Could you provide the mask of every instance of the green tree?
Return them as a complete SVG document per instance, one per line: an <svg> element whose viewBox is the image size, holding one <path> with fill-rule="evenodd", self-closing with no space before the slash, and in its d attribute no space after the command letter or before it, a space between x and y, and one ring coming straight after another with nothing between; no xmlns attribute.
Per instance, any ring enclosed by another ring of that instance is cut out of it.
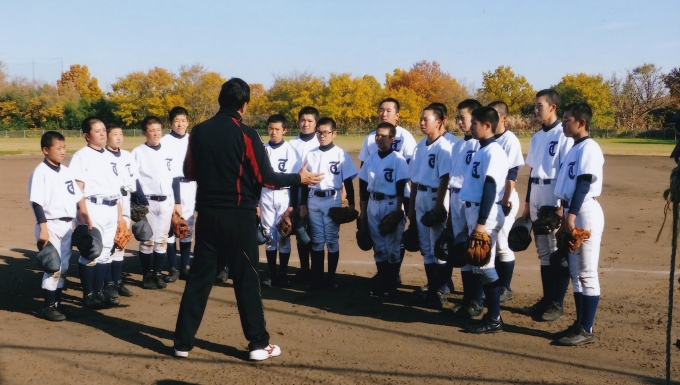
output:
<svg viewBox="0 0 680 385"><path fill-rule="evenodd" d="M653 64L646 63L631 70L627 70L625 74L621 77L614 74L610 80L612 95L612 105L615 110L615 119L617 126L626 128L628 130L644 130L650 125L658 125L666 108L673 103L664 81L665 77L660 68Z"/></svg>
<svg viewBox="0 0 680 385"><path fill-rule="evenodd" d="M523 108L533 104L536 92L524 76L515 74L509 66L501 66L493 71L483 72L482 88L478 89L477 93L477 97L484 105L494 101L503 101L509 106L509 114L517 114L521 112Z"/></svg>
<svg viewBox="0 0 680 385"><path fill-rule="evenodd" d="M561 105L562 109L570 104L578 102L586 102L591 106L593 113L592 126L595 128L611 128L614 124L614 109L611 105L611 91L609 82L604 79L602 75L589 75L582 73L565 75L562 79L560 83L552 87L561 95Z"/></svg>

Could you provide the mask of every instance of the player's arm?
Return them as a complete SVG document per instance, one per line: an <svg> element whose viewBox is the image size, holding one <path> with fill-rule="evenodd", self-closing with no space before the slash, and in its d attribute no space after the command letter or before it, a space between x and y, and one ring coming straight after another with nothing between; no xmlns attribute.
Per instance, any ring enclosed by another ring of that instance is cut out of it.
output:
<svg viewBox="0 0 680 385"><path fill-rule="evenodd" d="M172 183L172 187L174 198L175 203L174 207L174 211L178 213L178 215L182 216L181 197L180 181L181 177L174 177Z"/></svg>
<svg viewBox="0 0 680 385"><path fill-rule="evenodd" d="M195 181L196 179L194 162L191 149L192 147L192 140L193 135L197 133L198 130L194 129L189 135L189 141L183 165L183 172L186 178L191 181Z"/></svg>
<svg viewBox="0 0 680 385"><path fill-rule="evenodd" d="M118 215L118 222L127 223L124 221L123 214L123 210L121 200L120 198L117 203Z"/></svg>
<svg viewBox="0 0 680 385"><path fill-rule="evenodd" d="M582 174L577 177L574 193L570 202L569 203L569 214L565 221L567 225L565 229L570 233L575 227L575 220L579 213L586 196L590 188L593 178L593 174Z"/></svg>
<svg viewBox="0 0 680 385"><path fill-rule="evenodd" d="M396 201L397 199L397 204L395 208L395 211L401 210L403 206L403 202L405 186L407 182L406 178L401 180L398 180L395 185L396 185L397 196Z"/></svg>
<svg viewBox="0 0 680 385"><path fill-rule="evenodd" d="M300 217L303 218L307 217L308 213L308 209L307 205L309 193L309 187L305 185L303 185L298 188L301 189L300 202Z"/></svg>
<svg viewBox="0 0 680 385"><path fill-rule="evenodd" d="M477 222L475 229L477 231L484 232L486 222L490 214L492 208L495 203L496 193L496 182L494 178L488 175L487 174L483 187L482 196L480 204L479 214Z"/></svg>
<svg viewBox="0 0 680 385"><path fill-rule="evenodd" d="M437 214L446 214L446 209L444 205L445 198L448 191L449 177L449 173L442 175L439 179L439 184L437 192L437 198L435 203L434 210Z"/></svg>
<svg viewBox="0 0 680 385"><path fill-rule="evenodd" d="M415 223L416 219L416 212L415 205L418 188L418 184L414 182L411 182L410 202L408 216L409 220L411 223Z"/></svg>
<svg viewBox="0 0 680 385"><path fill-rule="evenodd" d="M525 199L525 204L523 213L521 217L525 220L530 220L530 199L532 182L531 181L531 171L534 169L530 169L527 188L527 191Z"/></svg>
<svg viewBox="0 0 680 385"><path fill-rule="evenodd" d="M505 214L506 210L509 213L511 206L510 202L510 198L515 188L516 181L518 176L519 166L508 169L508 173L505 181L505 185L504 194L501 201L501 205L503 208Z"/></svg>
<svg viewBox="0 0 680 385"><path fill-rule="evenodd" d="M91 229L93 225L87 209L86 203L84 198L82 198L78 203L78 212L77 214L79 223L81 224L85 224L87 225L89 229Z"/></svg>
<svg viewBox="0 0 680 385"><path fill-rule="evenodd" d="M369 198L369 193L367 189L368 183L363 179L359 179L360 199L360 214L359 216L361 220L365 220L367 216L367 206Z"/></svg>
<svg viewBox="0 0 680 385"><path fill-rule="evenodd" d="M148 199L147 199L143 190L140 182L138 178L135 183L136 184L136 188L134 194L131 196L133 197L136 204L144 205L148 207L149 205Z"/></svg>
<svg viewBox="0 0 680 385"><path fill-rule="evenodd" d="M36 220L38 224L40 229L39 236L39 242L41 243L41 247L45 246L49 239L49 234L46 225L46 219L43 208L41 205L35 202L31 202L34 213L36 217Z"/></svg>
<svg viewBox="0 0 680 385"><path fill-rule="evenodd" d="M351 178L347 178L343 181L343 185L345 189L347 195L346 196L348 203L349 208L354 209L355 207L355 198L354 187L352 181L353 177L349 177Z"/></svg>

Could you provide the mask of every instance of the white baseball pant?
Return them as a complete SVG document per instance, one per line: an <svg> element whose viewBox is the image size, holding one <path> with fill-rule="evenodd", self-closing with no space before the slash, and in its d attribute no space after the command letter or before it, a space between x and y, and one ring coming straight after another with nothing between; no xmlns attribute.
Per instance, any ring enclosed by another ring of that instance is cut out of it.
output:
<svg viewBox="0 0 680 385"><path fill-rule="evenodd" d="M541 206L550 206L559 207L560 203L559 199L555 196L554 192L556 180L552 179L549 185L545 185L542 179L539 184L532 184L530 198L530 214L532 222L538 220L538 212ZM555 231L551 234L541 235L535 235L535 242L539 259L542 266L550 266L550 254L557 250Z"/></svg>
<svg viewBox="0 0 680 385"><path fill-rule="evenodd" d="M422 256L425 264L445 264L447 263L435 257L434 248L436 241L447 225L445 222L436 225L432 227L428 227L422 224L420 220L425 213L434 209L437 198L437 192L419 190L417 194L415 203L419 242ZM445 211L449 210L449 198L447 192L444 202Z"/></svg>
<svg viewBox="0 0 680 385"><path fill-rule="evenodd" d="M180 191L182 212L182 216L187 222L189 230L189 235L185 238L180 238L180 243L191 243L193 239L193 233L195 218L194 214L195 210L195 199L197 186L196 182L190 181L192 182L180 182ZM176 238L174 234L168 237L167 242L173 244L176 242Z"/></svg>
<svg viewBox="0 0 680 385"><path fill-rule="evenodd" d="M339 251L339 224L333 220L328 216L328 212L331 207L342 207L340 190L337 190L335 195L327 197L317 197L310 189L310 196L308 199L309 225L311 232L311 236L312 250L317 251L323 251L326 244L328 252L335 252Z"/></svg>
<svg viewBox="0 0 680 385"><path fill-rule="evenodd" d="M479 275L483 284L489 284L499 279L495 266L496 242L497 244L498 234L504 223L505 217L499 204L493 204L490 212L484 227L491 240L491 258L487 265L480 267L471 266L471 271L475 274ZM468 229L468 234L472 233L476 227L479 216L480 208L478 204L472 203L470 207L466 207L465 211Z"/></svg>
<svg viewBox="0 0 680 385"><path fill-rule="evenodd" d="M387 261L391 264L399 263L401 257L400 252L401 237L405 226L405 220L402 220L394 232L385 236L380 235L378 226L382 219L389 214L395 211L397 203L396 197L391 199L387 198L382 200L369 199L367 207L367 215L370 233L373 243L374 256L375 262L382 262Z"/></svg>
<svg viewBox="0 0 680 385"><path fill-rule="evenodd" d="M60 259L60 271L52 273L44 272L42 280L41 288L51 291L55 291L59 288L63 288L69 266L72 249L71 239L72 235L72 223L56 219L47 220L46 225L49 236L49 241L56 249L59 253ZM36 241L39 241L40 226L36 224L34 230Z"/></svg>
<svg viewBox="0 0 680 385"><path fill-rule="evenodd" d="M598 268L601 240L604 227L604 215L600 204L594 199L587 199L583 204L575 222L576 227L588 230L591 232L590 238L584 241L579 249L572 253L568 256L569 269L572 277L573 291L577 293L580 292L587 296L600 296L600 288L598 272ZM569 213L565 208L565 219Z"/></svg>
<svg viewBox="0 0 680 385"><path fill-rule="evenodd" d="M171 219L174 206L174 202L170 196L165 201L158 201L149 199L149 212L146 217L153 232L152 238L147 241L140 244L140 252L146 254L151 254L155 252L160 254L165 253L167 249L168 235L171 225Z"/></svg>
<svg viewBox="0 0 680 385"><path fill-rule="evenodd" d="M117 229L118 217L118 209L117 205L109 206L101 204L96 204L85 198L88 214L93 226L98 229L102 237L102 241L103 247L100 256L91 261L80 256L78 260L80 264L91 266L98 264L112 263L111 254L114 244L114 240ZM77 220L75 225L78 225Z"/></svg>
<svg viewBox="0 0 680 385"><path fill-rule="evenodd" d="M499 230L496 251L501 262L510 262L515 260L514 252L509 248L508 239L508 235L515 221L520 205L519 198L517 191L513 191L510 197L510 202L512 206L509 215L505 219L503 227ZM502 207L500 211L502 212Z"/></svg>
<svg viewBox="0 0 680 385"><path fill-rule="evenodd" d="M278 232L277 226L289 206L289 189L271 190L273 189L263 188L259 203L261 223L267 240L264 248L268 251L274 251L278 250L284 253L290 253L291 250L290 237L282 237Z"/></svg>

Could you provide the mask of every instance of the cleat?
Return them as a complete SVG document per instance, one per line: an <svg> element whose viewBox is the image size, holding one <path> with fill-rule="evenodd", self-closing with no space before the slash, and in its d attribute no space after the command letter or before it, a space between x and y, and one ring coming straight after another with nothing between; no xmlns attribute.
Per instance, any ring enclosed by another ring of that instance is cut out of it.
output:
<svg viewBox="0 0 680 385"><path fill-rule="evenodd" d="M501 287L500 302L502 303L513 298L514 297L514 293L511 291L503 287Z"/></svg>
<svg viewBox="0 0 680 385"><path fill-rule="evenodd" d="M83 307L93 309L101 309L104 307L100 300L98 298L94 293L90 293L83 298Z"/></svg>
<svg viewBox="0 0 680 385"><path fill-rule="evenodd" d="M169 271L169 275L164 278L164 282L168 283L172 283L176 281L179 277L179 270L175 269L177 268L172 267Z"/></svg>
<svg viewBox="0 0 680 385"><path fill-rule="evenodd" d="M185 280L188 278L190 269L189 268L188 266L180 270L180 274L179 279L181 280Z"/></svg>
<svg viewBox="0 0 680 385"><path fill-rule="evenodd" d="M279 346L271 344L264 348L252 351L249 352L249 359L257 361L265 360L269 358L278 356L281 354L281 350Z"/></svg>
<svg viewBox="0 0 680 385"><path fill-rule="evenodd" d="M557 341L558 344L566 346L577 346L592 343L596 341L594 333L587 333L581 325L573 325L570 332L565 336L561 338Z"/></svg>
<svg viewBox="0 0 680 385"><path fill-rule="evenodd" d="M50 321L58 322L66 319L65 315L60 312L57 308L56 304L53 304L41 310L41 316Z"/></svg>
<svg viewBox="0 0 680 385"><path fill-rule="evenodd" d="M145 289L149 289L151 290L159 288L156 284L156 282L152 273L150 273L143 277L142 283L142 287Z"/></svg>
<svg viewBox="0 0 680 385"><path fill-rule="evenodd" d="M552 304L543 299L541 299L534 304L530 306L523 307L519 309L519 313L533 317L537 317L543 314Z"/></svg>
<svg viewBox="0 0 680 385"><path fill-rule="evenodd" d="M114 286L114 287L120 296L129 297L133 296L135 294L129 290L125 285L122 280L119 280Z"/></svg>
<svg viewBox="0 0 680 385"><path fill-rule="evenodd" d="M187 351L180 351L176 349L174 349L174 356L178 358L186 358L189 356L189 352Z"/></svg>
<svg viewBox="0 0 680 385"><path fill-rule="evenodd" d="M561 306L557 303L552 303L550 307L540 316L543 321L550 322L554 321L560 318L563 314L563 307Z"/></svg>
<svg viewBox="0 0 680 385"><path fill-rule="evenodd" d="M104 287L100 293L103 299L102 303L109 305L115 306L120 304L119 295L113 284L109 284Z"/></svg>
<svg viewBox="0 0 680 385"><path fill-rule="evenodd" d="M167 287L167 283L165 282L163 276L160 274L162 273L157 273L152 277L158 289L163 289Z"/></svg>
<svg viewBox="0 0 680 385"><path fill-rule="evenodd" d="M465 331L469 333L479 334L483 334L501 332L503 329L503 324L501 316L496 320L492 319L487 313L483 317L480 323L475 323L477 324L466 326Z"/></svg>
<svg viewBox="0 0 680 385"><path fill-rule="evenodd" d="M229 269L225 268L221 270L216 277L216 281L221 282L226 282L228 278L228 270Z"/></svg>

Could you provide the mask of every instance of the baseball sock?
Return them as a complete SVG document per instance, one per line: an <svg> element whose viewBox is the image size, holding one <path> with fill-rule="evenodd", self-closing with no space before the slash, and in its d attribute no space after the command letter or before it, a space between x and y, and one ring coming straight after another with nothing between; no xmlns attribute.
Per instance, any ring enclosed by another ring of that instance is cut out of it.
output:
<svg viewBox="0 0 680 385"><path fill-rule="evenodd" d="M389 263L386 259L383 261L375 262L377 270L377 274L375 278L372 283L372 291L377 291L372 294L382 294L377 292L381 290L385 287L385 283L387 282L387 270Z"/></svg>
<svg viewBox="0 0 680 385"><path fill-rule="evenodd" d="M328 277L330 282L335 282L335 275L339 261L339 251L334 251L336 252L328 252Z"/></svg>
<svg viewBox="0 0 680 385"><path fill-rule="evenodd" d="M106 264L107 265L105 277L104 282L106 284L113 283L112 274L113 274L112 270L112 266L113 262Z"/></svg>
<svg viewBox="0 0 680 385"><path fill-rule="evenodd" d="M554 282L554 287L553 302L557 302L560 306L564 306L564 298L568 289L571 277L570 272L568 267L558 266L554 268L553 278Z"/></svg>
<svg viewBox="0 0 680 385"><path fill-rule="evenodd" d="M399 263L388 263L386 267L385 287L388 292L392 292L396 290L397 281L399 273Z"/></svg>
<svg viewBox="0 0 680 385"><path fill-rule="evenodd" d="M111 281L113 282L117 282L121 280L122 279L123 261L113 261L111 264Z"/></svg>
<svg viewBox="0 0 680 385"><path fill-rule="evenodd" d="M272 276L276 274L276 263L277 251L275 250L266 250L266 257L268 265L268 268L270 276Z"/></svg>
<svg viewBox="0 0 680 385"><path fill-rule="evenodd" d="M166 258L166 254L165 253L161 253L153 252L153 273L156 274L160 274L162 271L164 263Z"/></svg>
<svg viewBox="0 0 680 385"><path fill-rule="evenodd" d="M583 306L582 302L583 298L583 294L580 292L573 292L575 304L576 312L576 322L574 322L578 325L581 325L582 321Z"/></svg>
<svg viewBox="0 0 680 385"><path fill-rule="evenodd" d="M592 334L592 329L594 322L595 315L598 305L600 297L599 295L595 296L582 295L582 322L581 324L585 331Z"/></svg>
<svg viewBox="0 0 680 385"><path fill-rule="evenodd" d="M177 269L177 259L176 246L175 242L172 242L167 244L167 248L166 252L168 261L169 269L173 268ZM162 271L162 266L161 269Z"/></svg>
<svg viewBox="0 0 680 385"><path fill-rule="evenodd" d="M464 308L468 306L472 300L470 291L472 285L471 280L475 277L472 277L473 272L469 271L461 271L461 275L463 287L463 296L462 301L460 305Z"/></svg>
<svg viewBox="0 0 680 385"><path fill-rule="evenodd" d="M94 292L96 293L100 292L103 288L108 266L108 262L107 264L96 264L94 267L94 274L92 286Z"/></svg>
<svg viewBox="0 0 680 385"><path fill-rule="evenodd" d="M400 259L398 263L397 264L397 275L395 279L399 279L400 270L404 259L405 253L405 248L402 242L400 245Z"/></svg>
<svg viewBox="0 0 680 385"><path fill-rule="evenodd" d="M153 256L152 254L142 253L140 250L139 255L141 268L142 272L142 276L146 276L150 273L151 273L152 260Z"/></svg>
<svg viewBox="0 0 680 385"><path fill-rule="evenodd" d="M180 252L182 264L182 268L185 268L186 266L190 266L191 262L191 242L181 242L179 243L180 247Z"/></svg>
<svg viewBox="0 0 680 385"><path fill-rule="evenodd" d="M510 291L512 290L510 286L514 270L515 260L507 262L497 261L495 265L499 276L501 286Z"/></svg>
<svg viewBox="0 0 680 385"><path fill-rule="evenodd" d="M322 284L324 280L324 261L325 255L323 250L319 251L311 250L312 266L313 270L311 270L312 279L312 283L318 285Z"/></svg>
<svg viewBox="0 0 680 385"><path fill-rule="evenodd" d="M481 307L484 303L483 296L485 295L483 285L479 275L475 274L471 270L470 287L470 299L476 301ZM488 295L487 298L488 301Z"/></svg>
<svg viewBox="0 0 680 385"><path fill-rule="evenodd" d="M93 286L94 274L95 266L89 266L81 264L78 264L79 268L79 273L84 297L93 292Z"/></svg>
<svg viewBox="0 0 680 385"><path fill-rule="evenodd" d="M436 264L424 264L424 267L427 281L427 285L428 291L432 290L436 290Z"/></svg>
<svg viewBox="0 0 680 385"><path fill-rule="evenodd" d="M279 252L280 268L280 272L285 274L286 272L287 274L287 269L290 257L290 252Z"/></svg>
<svg viewBox="0 0 680 385"><path fill-rule="evenodd" d="M489 316L494 319L498 319L500 316L500 289L501 287L499 279L487 285L483 285L483 290L485 294L486 298L487 307Z"/></svg>
<svg viewBox="0 0 680 385"><path fill-rule="evenodd" d="M449 292L448 284L451 278L452 273L445 264L437 264L436 266L437 288L440 292L445 294Z"/></svg>
<svg viewBox="0 0 680 385"><path fill-rule="evenodd" d="M43 308L47 308L51 305L56 303L56 292L51 290L43 289L44 303Z"/></svg>
<svg viewBox="0 0 680 385"><path fill-rule="evenodd" d="M55 302L60 305L62 296L63 288L57 288L56 292L55 293Z"/></svg>
<svg viewBox="0 0 680 385"><path fill-rule="evenodd" d="M297 245L298 249L298 253L300 261L300 269L304 271L309 270L310 268L310 251L311 249L306 245L298 241ZM314 257L312 254L312 259L314 259Z"/></svg>
<svg viewBox="0 0 680 385"><path fill-rule="evenodd" d="M554 290L553 291L554 286L552 281L551 266L547 265L548 266L541 265L540 268L541 277L543 292L543 300L546 301L550 300L553 296Z"/></svg>

